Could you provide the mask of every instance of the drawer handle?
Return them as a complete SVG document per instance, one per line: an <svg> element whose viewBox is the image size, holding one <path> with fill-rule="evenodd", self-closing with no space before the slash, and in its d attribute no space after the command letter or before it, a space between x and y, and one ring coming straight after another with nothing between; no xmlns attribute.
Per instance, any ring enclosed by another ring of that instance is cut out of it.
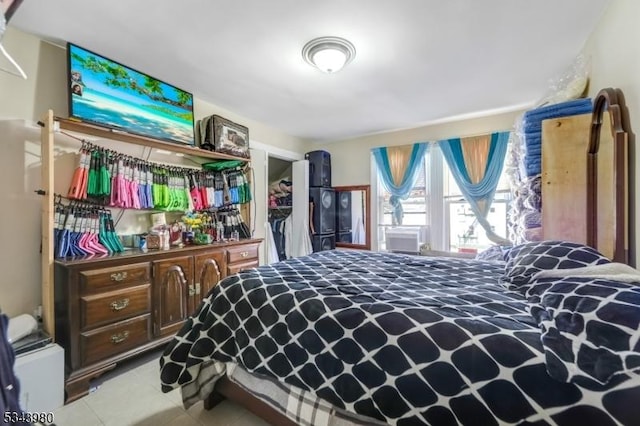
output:
<svg viewBox="0 0 640 426"><path fill-rule="evenodd" d="M129 331L124 331L124 332L117 334L112 335L111 338L111 342L114 344L118 344L126 340L129 336Z"/></svg>
<svg viewBox="0 0 640 426"><path fill-rule="evenodd" d="M114 273L110 275L111 280L113 281L120 282L127 278L127 272L117 272L119 273Z"/></svg>
<svg viewBox="0 0 640 426"><path fill-rule="evenodd" d="M112 311L119 311L126 308L129 304L130 300L129 298L125 298L119 300L113 301L110 305Z"/></svg>
<svg viewBox="0 0 640 426"><path fill-rule="evenodd" d="M240 253L240 256L244 258L244 257L248 257L249 253L248 251L244 251Z"/></svg>

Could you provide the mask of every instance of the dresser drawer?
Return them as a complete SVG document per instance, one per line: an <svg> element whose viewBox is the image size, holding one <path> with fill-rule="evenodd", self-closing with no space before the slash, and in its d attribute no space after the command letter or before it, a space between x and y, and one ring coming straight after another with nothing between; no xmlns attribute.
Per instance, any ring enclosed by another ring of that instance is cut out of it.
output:
<svg viewBox="0 0 640 426"><path fill-rule="evenodd" d="M258 258L258 244L252 244L250 245L244 245L233 247L227 249L228 257L228 263L240 262L244 262Z"/></svg>
<svg viewBox="0 0 640 426"><path fill-rule="evenodd" d="M80 271L80 291L82 294L112 290L119 287L128 286L136 284L148 283L150 280L150 263L139 263L108 268Z"/></svg>
<svg viewBox="0 0 640 426"><path fill-rule="evenodd" d="M259 265L257 259L251 261L229 265L227 269L228 275L231 275L242 271L248 269L256 267L260 266Z"/></svg>
<svg viewBox="0 0 640 426"><path fill-rule="evenodd" d="M137 317L91 331L80 334L80 357L82 365L87 365L108 357L121 353L146 343L150 340L150 322L151 318L150 313L142 316Z"/></svg>
<svg viewBox="0 0 640 426"><path fill-rule="evenodd" d="M145 284L138 286L99 294L83 296L80 298L81 320L81 329L84 330L101 325L115 322L124 319L150 312L151 294L151 288L150 284Z"/></svg>

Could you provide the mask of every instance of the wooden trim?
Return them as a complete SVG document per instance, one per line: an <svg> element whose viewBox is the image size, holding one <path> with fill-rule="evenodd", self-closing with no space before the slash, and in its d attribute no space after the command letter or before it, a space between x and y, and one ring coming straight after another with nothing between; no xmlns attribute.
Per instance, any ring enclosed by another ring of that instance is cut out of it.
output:
<svg viewBox="0 0 640 426"><path fill-rule="evenodd" d="M358 244L340 243L336 241L336 247L356 249L367 250L371 250L371 204L370 185L354 185L350 186L339 186L333 187L337 195L338 192L355 191L362 191L366 194L364 196L365 202L365 244ZM338 233L336 228L336 238ZM336 203L338 201L336 195Z"/></svg>
<svg viewBox="0 0 640 426"><path fill-rule="evenodd" d="M628 171L628 132L624 125L622 118L622 113L625 108L622 95L619 89L607 88L600 91L595 97L587 159L587 245L598 248L598 154L600 146L600 133L605 115L605 111L609 113L613 140L613 171L615 190L613 195L615 212L614 225L614 254L612 260L627 264L629 260L629 226L628 222L629 212Z"/></svg>
<svg viewBox="0 0 640 426"><path fill-rule="evenodd" d="M592 112L588 113L542 120L542 172L541 177L542 207L542 240L563 240L582 244L586 244L586 234L587 224L585 215L587 202L587 159L585 155L589 144L589 140ZM609 257L613 255L613 248L600 251L605 255Z"/></svg>
<svg viewBox="0 0 640 426"><path fill-rule="evenodd" d="M54 219L54 147L54 126L53 111L49 110L43 118L44 128L41 132L41 175L43 195L41 207L42 251L41 260L41 278L42 308L43 330L55 340L54 295L54 243L53 239Z"/></svg>
<svg viewBox="0 0 640 426"><path fill-rule="evenodd" d="M140 355L165 345L172 340L175 336L167 336L150 341L143 345L139 346L97 362L88 367L82 368L75 370L65 378L65 404L68 404L88 394L90 389L90 381L113 369L122 361L132 359Z"/></svg>
<svg viewBox="0 0 640 426"><path fill-rule="evenodd" d="M214 407L222 401L222 396L244 407L270 424L281 426L297 426L294 422L270 405L251 394L230 380L227 376L224 376L217 381L213 392L207 398L204 402L204 407L208 410Z"/></svg>
<svg viewBox="0 0 640 426"><path fill-rule="evenodd" d="M176 152L197 157L216 160L237 160L249 163L250 159L214 152L183 144L167 142L116 130L75 120L59 118L54 118L60 124L60 129L95 136L102 138L111 139L123 142Z"/></svg>
<svg viewBox="0 0 640 426"><path fill-rule="evenodd" d="M55 260L55 263L65 266L87 265L92 267L96 264L107 262L112 266L129 265L138 262L155 261L182 255L187 256L209 251L216 248L231 248L235 246L240 246L244 247L251 244L259 245L263 240L262 238L252 238L233 241L220 242L204 245L192 245L181 247L173 247L168 250L160 250L156 249L144 251L137 249L126 250L125 252L110 254L85 256L76 258L72 257Z"/></svg>

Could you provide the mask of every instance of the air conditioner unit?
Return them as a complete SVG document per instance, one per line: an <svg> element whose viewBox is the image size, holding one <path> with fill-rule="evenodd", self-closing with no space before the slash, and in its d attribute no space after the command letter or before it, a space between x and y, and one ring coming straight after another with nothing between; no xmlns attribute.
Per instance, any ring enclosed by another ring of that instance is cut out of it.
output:
<svg viewBox="0 0 640 426"><path fill-rule="evenodd" d="M386 250L392 252L412 253L419 254L422 237L424 233L424 230L420 228L391 228L385 230Z"/></svg>

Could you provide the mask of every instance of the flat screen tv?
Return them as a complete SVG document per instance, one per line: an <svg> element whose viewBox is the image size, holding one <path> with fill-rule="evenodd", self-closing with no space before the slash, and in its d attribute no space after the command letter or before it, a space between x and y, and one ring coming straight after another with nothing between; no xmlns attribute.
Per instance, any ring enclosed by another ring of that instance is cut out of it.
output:
<svg viewBox="0 0 640 426"><path fill-rule="evenodd" d="M71 43L67 47L69 90L69 113L71 117L83 121L134 134L182 144L194 145L193 98L192 94Z"/></svg>

